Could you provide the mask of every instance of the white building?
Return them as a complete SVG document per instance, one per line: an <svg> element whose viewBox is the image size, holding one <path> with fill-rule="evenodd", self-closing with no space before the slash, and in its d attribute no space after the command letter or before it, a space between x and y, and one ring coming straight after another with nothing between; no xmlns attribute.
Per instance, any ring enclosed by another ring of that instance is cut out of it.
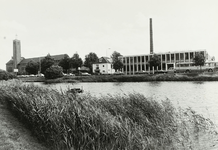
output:
<svg viewBox="0 0 218 150"><path fill-rule="evenodd" d="M186 50L188 51L172 52L160 53L156 53L156 55L158 55L161 61L161 63L157 70L167 70L171 67L185 67L192 66L193 64L193 58L195 57L196 53L200 53L205 57L206 61L208 61L212 60L213 57L210 57L207 52L206 50ZM150 71L153 69L151 68L150 67L149 63L150 57L154 54L148 54L146 55L141 55L123 56L119 58L121 58L124 65L122 70L124 74L129 75L135 74L135 73L143 71Z"/></svg>
<svg viewBox="0 0 218 150"><path fill-rule="evenodd" d="M113 74L115 71L112 66L112 62L111 58L105 57L101 57L100 59L99 57L99 62L92 65L93 73L108 74Z"/></svg>

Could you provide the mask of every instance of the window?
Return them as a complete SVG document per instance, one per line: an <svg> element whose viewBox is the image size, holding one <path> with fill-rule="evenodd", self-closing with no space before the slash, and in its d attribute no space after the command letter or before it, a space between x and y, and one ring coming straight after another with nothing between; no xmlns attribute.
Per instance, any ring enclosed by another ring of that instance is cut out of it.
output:
<svg viewBox="0 0 218 150"><path fill-rule="evenodd" d="M163 54L162 57L162 61L165 61L165 54Z"/></svg>
<svg viewBox="0 0 218 150"><path fill-rule="evenodd" d="M146 56L146 62L148 62L148 56Z"/></svg>
<svg viewBox="0 0 218 150"><path fill-rule="evenodd" d="M167 54L167 61L170 61L170 54Z"/></svg>
<svg viewBox="0 0 218 150"><path fill-rule="evenodd" d="M103 58L101 58L100 57L99 62L102 62Z"/></svg>
<svg viewBox="0 0 218 150"><path fill-rule="evenodd" d="M174 61L174 54L171 54L171 61Z"/></svg>
<svg viewBox="0 0 218 150"><path fill-rule="evenodd" d="M138 66L138 70L140 71L141 70L141 66L139 64Z"/></svg>
<svg viewBox="0 0 218 150"><path fill-rule="evenodd" d="M145 70L145 67L143 63L142 68L142 70Z"/></svg>
<svg viewBox="0 0 218 150"><path fill-rule="evenodd" d="M179 60L179 53L176 53L176 60Z"/></svg>
<svg viewBox="0 0 218 150"><path fill-rule="evenodd" d="M180 60L182 60L183 62L184 58L184 54L182 53L180 53Z"/></svg>
<svg viewBox="0 0 218 150"><path fill-rule="evenodd" d="M142 56L142 62L144 62L144 56Z"/></svg>
<svg viewBox="0 0 218 150"><path fill-rule="evenodd" d="M189 53L185 53L185 59L189 59L188 54Z"/></svg>
<svg viewBox="0 0 218 150"><path fill-rule="evenodd" d="M190 55L190 59L193 59L194 55L193 57L193 52L191 52Z"/></svg>
<svg viewBox="0 0 218 150"><path fill-rule="evenodd" d="M140 55L138 58L138 62L140 62Z"/></svg>
<svg viewBox="0 0 218 150"><path fill-rule="evenodd" d="M130 63L133 63L133 59L134 58L130 57Z"/></svg>

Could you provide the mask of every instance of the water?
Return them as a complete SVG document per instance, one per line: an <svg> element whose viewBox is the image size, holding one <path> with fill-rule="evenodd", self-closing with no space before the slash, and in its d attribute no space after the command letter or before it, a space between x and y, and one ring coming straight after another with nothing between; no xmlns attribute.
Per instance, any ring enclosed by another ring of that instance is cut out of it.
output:
<svg viewBox="0 0 218 150"><path fill-rule="evenodd" d="M42 86L48 86L52 88L61 89L64 91L68 88L83 88L85 92L83 93L90 93L93 95L99 96L103 95L112 94L112 95L117 94L121 95L136 92L152 98L159 101L167 99L170 99L172 103L176 106L180 106L183 108L191 107L197 112L211 119L217 124L218 122L218 93L217 89L218 85L218 82L134 82L128 83L130 82L120 83L109 83L107 82L101 83L84 83L68 84L64 83L56 84L44 85ZM41 83L33 83L38 84L43 85Z"/></svg>

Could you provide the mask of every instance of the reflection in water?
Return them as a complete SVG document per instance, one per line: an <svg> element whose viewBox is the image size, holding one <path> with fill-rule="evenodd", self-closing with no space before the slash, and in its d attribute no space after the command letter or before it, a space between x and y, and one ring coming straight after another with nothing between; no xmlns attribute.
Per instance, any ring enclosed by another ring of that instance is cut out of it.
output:
<svg viewBox="0 0 218 150"><path fill-rule="evenodd" d="M194 84L204 84L206 82L202 81L193 81Z"/></svg>
<svg viewBox="0 0 218 150"><path fill-rule="evenodd" d="M124 84L124 82L114 82L113 85L116 86L123 86Z"/></svg>
<svg viewBox="0 0 218 150"><path fill-rule="evenodd" d="M161 83L163 82L156 81L154 82L148 82L150 86L156 87L161 86Z"/></svg>

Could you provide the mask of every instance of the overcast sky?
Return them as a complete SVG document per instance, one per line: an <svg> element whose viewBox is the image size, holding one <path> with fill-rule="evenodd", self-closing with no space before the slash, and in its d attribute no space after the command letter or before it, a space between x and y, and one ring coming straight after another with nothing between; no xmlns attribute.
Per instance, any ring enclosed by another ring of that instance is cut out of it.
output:
<svg viewBox="0 0 218 150"><path fill-rule="evenodd" d="M149 18L153 19L153 29L154 53L162 52L191 50L206 49L210 55L215 56L218 62L218 0L0 0L0 68L6 70L5 64L11 59L13 52L13 40L17 37L21 42L21 53L22 57L27 58L45 56L49 53L52 55L61 54L68 54L71 58L76 51L83 60L89 52L95 52L99 57L104 56L110 56L113 51L117 51L124 55L132 55L149 54Z"/></svg>

